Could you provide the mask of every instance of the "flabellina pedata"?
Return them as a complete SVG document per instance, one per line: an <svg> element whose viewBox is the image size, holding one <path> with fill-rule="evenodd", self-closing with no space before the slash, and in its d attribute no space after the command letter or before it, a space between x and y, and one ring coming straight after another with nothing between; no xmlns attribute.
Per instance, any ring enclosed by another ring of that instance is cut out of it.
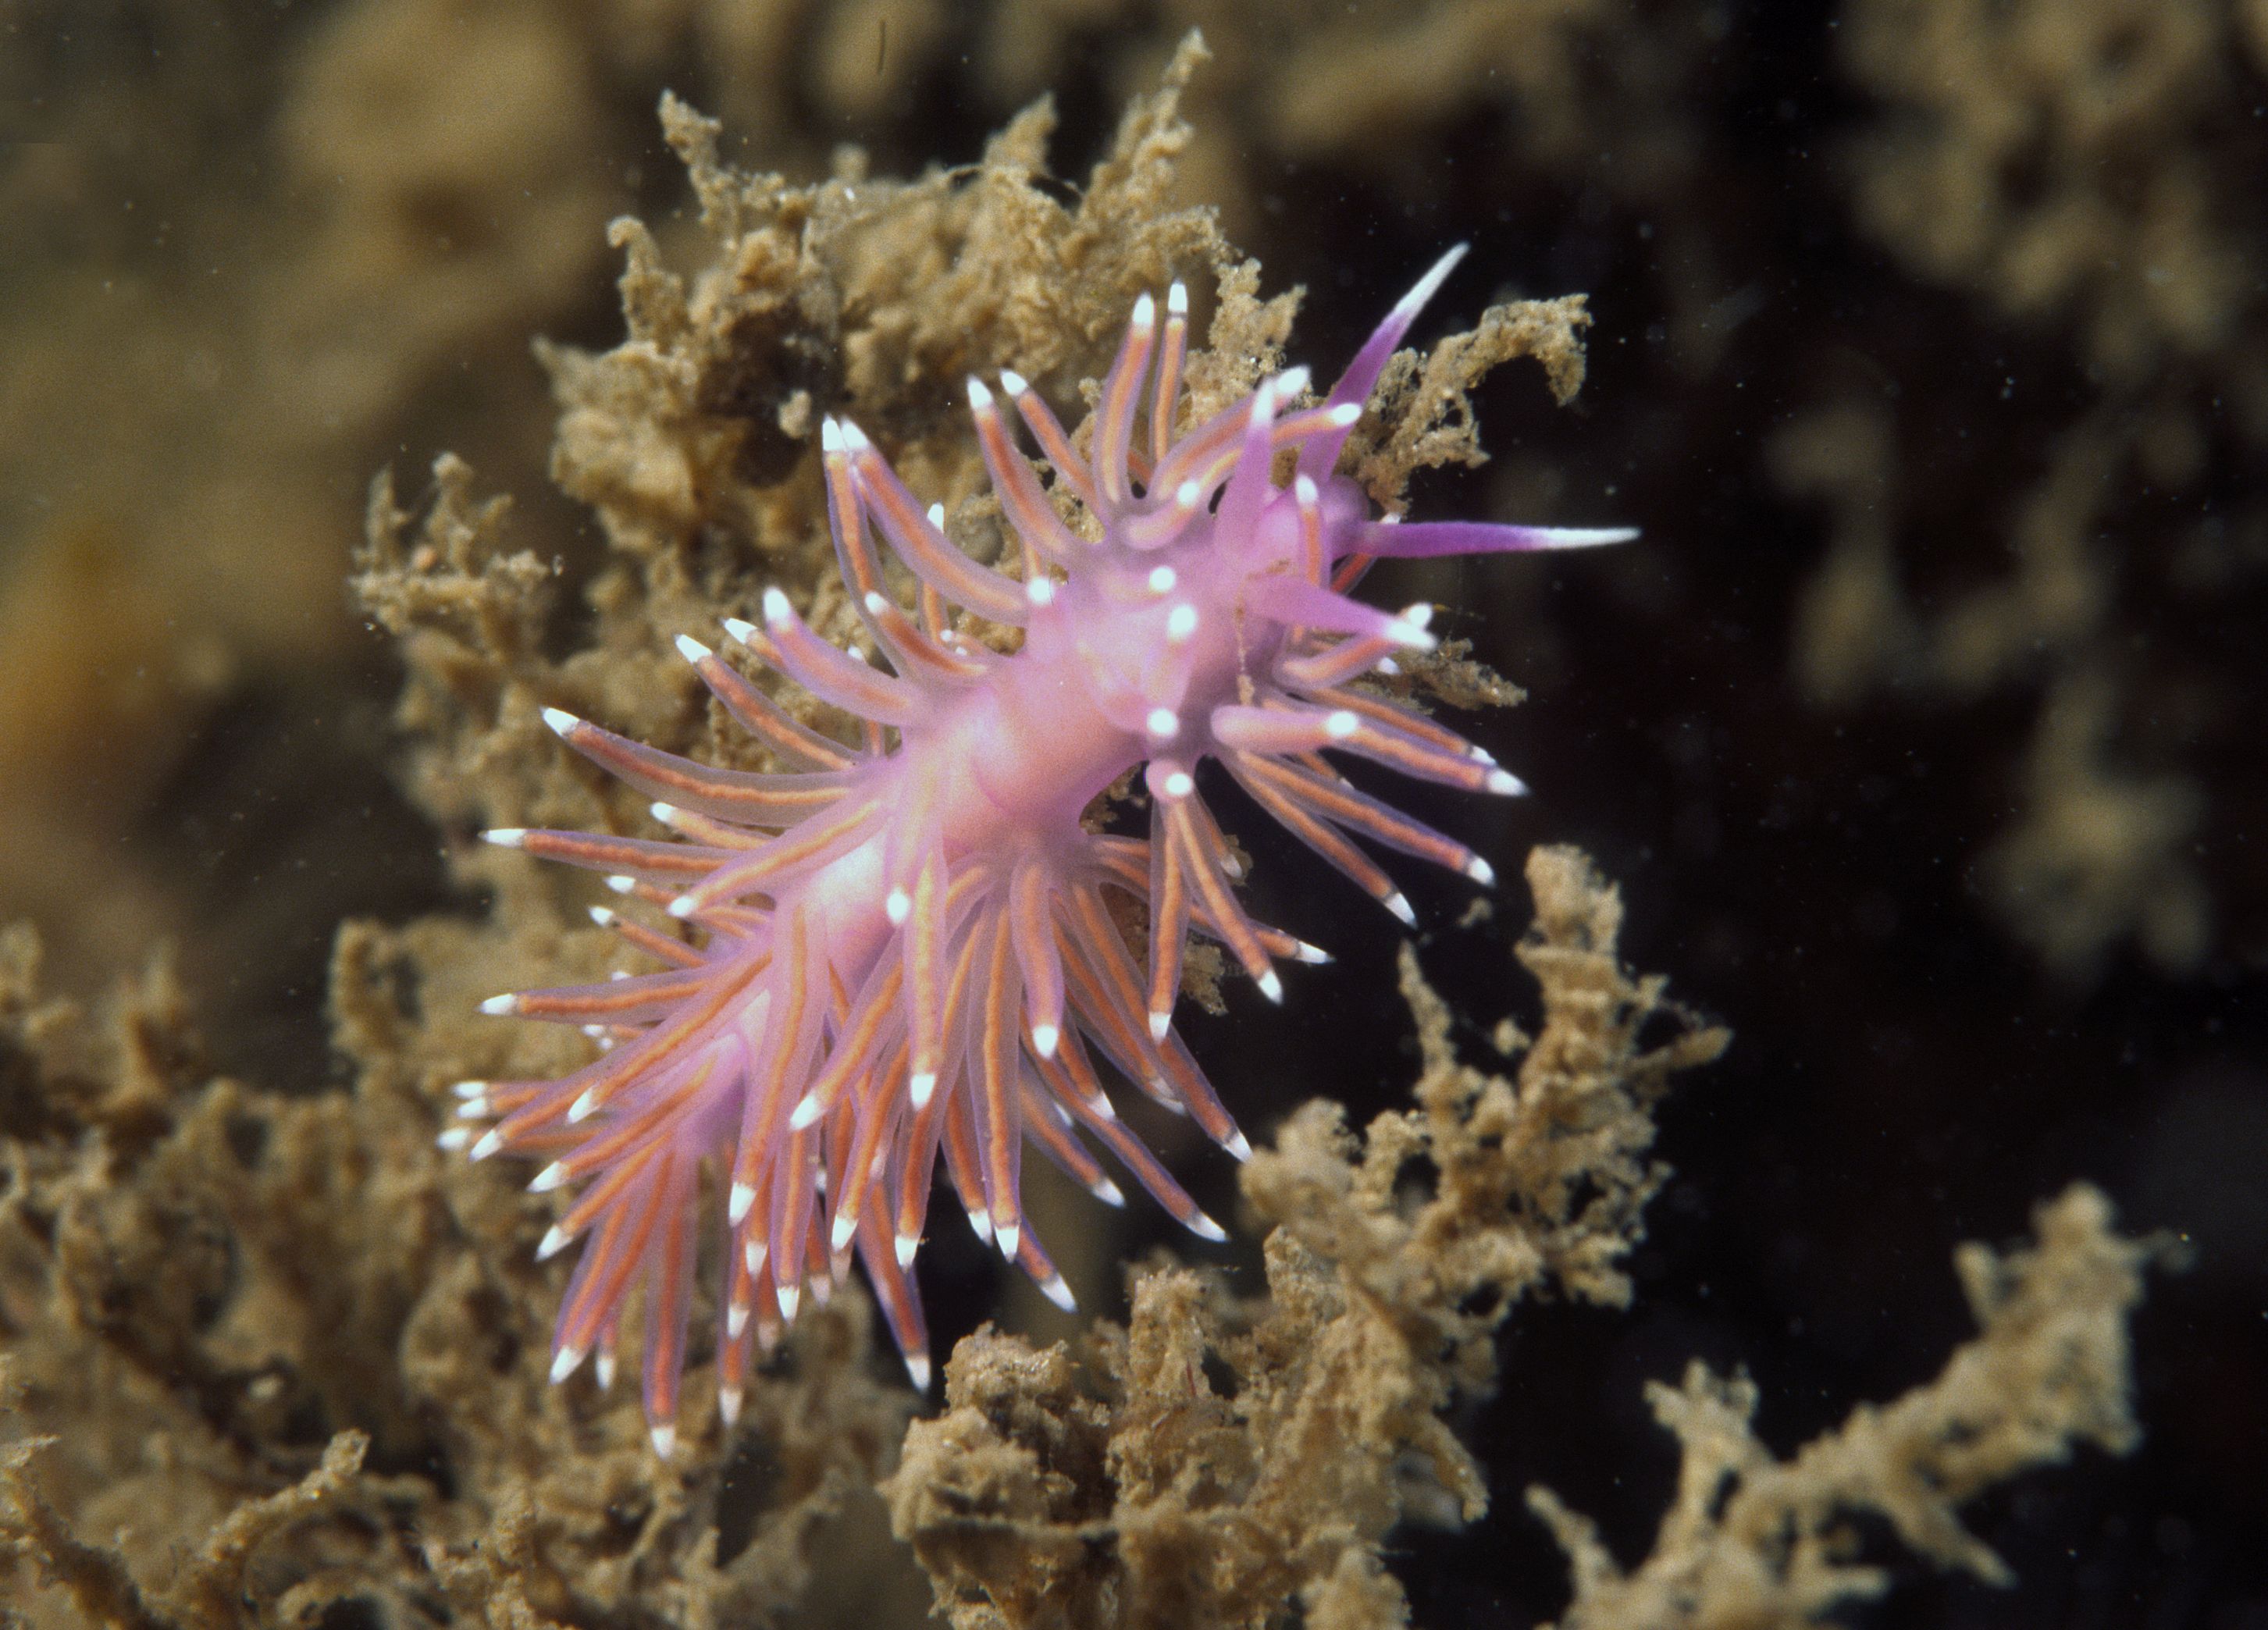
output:
<svg viewBox="0 0 2268 1630"><path fill-rule="evenodd" d="M1172 1024L1188 934L1216 940L1274 1002L1283 997L1275 962L1324 960L1318 950L1248 918L1235 897L1240 870L1194 779L1210 758L1263 809L1406 923L1410 907L1358 839L1491 881L1484 859L1344 781L1327 755L1344 753L1477 793L1522 789L1484 751L1354 682L1431 643L1425 606L1388 613L1348 597L1372 560L1609 544L1631 532L1381 520L1335 463L1388 358L1463 251L1447 254L1387 317L1321 406L1295 409L1307 371L1285 372L1176 440L1172 436L1188 327L1184 290L1138 300L1095 409L1088 458L1023 379L1004 371L999 385L1089 527L1071 525L1016 445L993 389L968 381L976 435L1024 569L1020 582L961 554L854 424L828 421L821 452L836 560L886 672L815 635L778 590L764 594L762 622L724 625L754 657L858 722L860 746L846 746L799 724L704 645L678 642L713 694L790 772L730 772L653 750L553 709L545 716L569 745L648 796L676 841L501 829L490 841L606 872L613 887L701 930L699 948L601 907L593 911L661 971L492 999L486 1011L585 1025L605 1050L559 1080L464 1083L460 1116L446 1145L549 1158L532 1186L577 1191L539 1253L583 1243L554 1333L555 1381L593 1355L609 1377L631 1292L640 1289L644 1407L659 1451L670 1452L685 1357L702 1167L720 1163L729 1200L717 1361L720 1409L733 1417L753 1348L773 1344L807 1291L824 1301L858 1258L917 1386L929 1381L926 1330L912 1268L939 1158L975 1228L1064 1306L1070 1294L1020 1208L1020 1164L1027 1142L1108 1203L1123 1200L1091 1145L1101 1148L1190 1230L1222 1236L1113 1109L1102 1067L1182 1113L1241 1159L1249 1147ZM1080 817L1106 789L1138 766L1149 797L1148 841L1088 831ZM954 631L947 608L1024 630L1020 649L1004 656ZM890 594L874 540L909 568L917 590L910 610ZM1148 916L1147 959L1122 934L1113 891Z"/></svg>

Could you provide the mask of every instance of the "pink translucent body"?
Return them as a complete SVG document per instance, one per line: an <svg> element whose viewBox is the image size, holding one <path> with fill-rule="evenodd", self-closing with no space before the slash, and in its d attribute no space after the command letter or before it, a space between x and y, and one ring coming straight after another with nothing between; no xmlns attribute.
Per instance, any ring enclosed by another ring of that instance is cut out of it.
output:
<svg viewBox="0 0 2268 1630"><path fill-rule="evenodd" d="M725 625L755 657L858 719L864 745L849 748L797 726L705 646L680 642L716 695L792 767L784 775L724 772L656 752L558 712L547 716L570 745L652 795L675 843L517 831L492 838L609 873L615 888L703 931L701 947L606 909L593 913L664 965L661 973L497 1000L490 1010L582 1024L608 1046L588 1067L560 1081L466 1083L464 1118L495 1121L472 1149L549 1157L534 1186L578 1191L542 1252L583 1245L554 1338L555 1379L595 1353L608 1377L631 1290L643 1287L644 1400L659 1448L671 1444L687 1333L700 1171L721 1166L729 1193L717 1362L722 1408L736 1409L752 1349L772 1343L807 1293L824 1301L858 1258L917 1384L927 1384L926 1336L911 1267L940 1160L976 1229L1065 1305L1069 1293L1020 1208L1020 1162L1028 1142L1111 1204L1121 1200L1095 1145L1198 1234L1220 1234L1116 1114L1101 1066L1183 1113L1241 1158L1249 1148L1171 1025L1186 936L1210 936L1277 1001L1275 961L1322 954L1244 915L1227 848L1194 782L1199 762L1214 760L1265 810L1406 921L1409 907L1357 838L1490 879L1484 861L1344 782L1325 754L1346 753L1475 792L1521 789L1488 756L1430 720L1348 685L1403 650L1427 646L1424 608L1387 613L1345 595L1372 556L1565 547L1630 535L1469 524L1381 525L1333 464L1388 356L1458 256L1453 252L1395 309L1320 407L1287 409L1305 381L1298 370L1176 439L1171 435L1187 325L1183 296L1138 303L1098 407L1090 459L1079 459L1043 403L1011 374L1003 387L1075 506L1059 506L1015 447L994 393L970 382L975 425L1023 560L1020 580L978 565L954 549L854 426L829 421L822 450L839 564L888 672L818 640L776 591L761 623ZM1148 841L1090 834L1079 819L1104 788L1140 765L1151 800ZM1022 649L1005 658L953 632L947 606L1025 629ZM1108 894L1130 896L1151 924L1145 958L1124 942ZM891 597L877 538L913 573L913 608ZM1276 485L1276 454L1297 448L1294 479ZM1082 508L1101 533L1093 541L1062 518Z"/></svg>

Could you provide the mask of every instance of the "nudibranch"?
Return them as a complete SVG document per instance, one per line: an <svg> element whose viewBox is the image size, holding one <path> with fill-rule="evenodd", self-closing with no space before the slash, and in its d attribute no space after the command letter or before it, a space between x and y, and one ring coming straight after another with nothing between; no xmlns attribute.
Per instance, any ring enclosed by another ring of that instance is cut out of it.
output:
<svg viewBox="0 0 2268 1630"><path fill-rule="evenodd" d="M1322 951L1248 917L1236 897L1241 870L1197 784L1211 760L1256 804L1407 924L1411 907L1359 840L1491 882L1485 859L1351 784L1331 761L1343 753L1475 793L1518 794L1522 785L1479 746L1355 682L1432 643L1425 606L1382 611L1349 596L1373 560L1606 545L1632 532L1373 518L1366 495L1334 466L1390 354L1463 251L1447 254L1386 317L1321 404L1298 408L1308 375L1296 367L1175 438L1189 312L1183 286L1138 300L1095 408L1087 457L1020 376L967 383L976 437L1021 567L1020 579L959 551L854 423L822 426L822 469L838 568L885 670L816 635L779 589L763 593L760 621L723 624L747 653L857 722L857 746L797 723L735 667L689 636L677 642L713 696L789 769L773 775L716 768L658 751L554 709L545 717L568 745L650 797L669 841L518 829L488 832L490 842L606 872L611 887L700 932L698 945L601 906L592 911L660 971L493 998L485 1011L585 1025L603 1050L562 1079L463 1083L458 1125L442 1141L472 1154L548 1156L532 1187L576 1191L538 1255L584 1242L556 1319L551 1377L563 1381L593 1354L609 1379L630 1293L640 1289L644 1410L659 1451L671 1451L685 1357L702 1169L716 1161L727 1195L716 1364L722 1414L738 1411L752 1349L774 1343L807 1292L823 1303L858 1259L917 1387L930 1377L924 1318L912 1270L939 1158L976 1230L1064 1306L1070 1293L1021 1210L1019 1167L1027 1142L1107 1203L1123 1204L1098 1148L1197 1235L1223 1236L1116 1113L1104 1069L1182 1113L1241 1160L1250 1148L1173 1025L1187 936L1208 936L1275 1002L1280 961L1323 962ZM1081 816L1134 768L1148 792L1148 840L1090 831ZM949 610L1023 631L1006 656L960 632ZM1005 396L1053 471L1052 495L1008 428ZM1146 959L1122 933L1114 891L1148 918ZM894 597L876 539L910 572L912 606Z"/></svg>

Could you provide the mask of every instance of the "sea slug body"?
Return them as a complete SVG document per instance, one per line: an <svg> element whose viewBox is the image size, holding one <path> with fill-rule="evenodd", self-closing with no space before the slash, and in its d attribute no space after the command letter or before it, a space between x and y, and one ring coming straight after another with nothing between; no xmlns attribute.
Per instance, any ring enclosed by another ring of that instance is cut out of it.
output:
<svg viewBox="0 0 2268 1630"><path fill-rule="evenodd" d="M608 872L611 886L703 931L701 948L600 907L593 915L662 964L662 972L491 999L484 1011L585 1025L604 1050L560 1080L464 1083L460 1114L445 1145L549 1157L531 1186L580 1188L538 1254L585 1242L556 1321L551 1376L562 1381L593 1354L609 1379L630 1292L643 1286L644 1404L658 1451L670 1452L684 1361L700 1169L720 1158L730 1195L717 1364L721 1411L737 1412L752 1347L773 1344L807 1291L823 1302L858 1255L917 1386L928 1384L927 1336L911 1267L940 1157L975 1228L1065 1306L1070 1294L1020 1209L1020 1163L1027 1140L1101 1199L1122 1202L1089 1138L1192 1231L1222 1236L1114 1111L1099 1063L1195 1121L1240 1159L1249 1147L1172 1026L1186 936L1207 935L1278 1002L1278 959L1323 961L1320 951L1248 918L1234 895L1239 870L1194 778L1212 760L1258 804L1407 923L1410 907L1356 837L1491 881L1484 860L1344 781L1323 754L1341 752L1475 792L1522 790L1483 750L1351 682L1430 640L1425 606L1389 613L1347 596L1372 560L1613 543L1632 532L1371 520L1366 496L1333 466L1386 361L1462 250L1446 255L1387 317L1322 405L1296 409L1307 372L1293 369L1175 441L1172 435L1188 327L1184 290L1139 299L1095 410L1090 457L1081 458L1044 402L1012 372L1000 386L1066 490L1096 522L1097 541L1066 523L1011 436L998 394L973 378L967 388L983 458L1023 560L1020 582L961 554L852 423L828 421L821 452L836 554L885 672L816 636L777 589L763 595L762 624L725 624L753 656L859 721L862 746L848 747L797 723L706 646L678 642L715 697L794 772L727 772L653 750L553 709L545 716L568 745L647 795L678 841L501 829L490 841ZM1148 841L1086 831L1080 817L1102 791L1138 766L1150 798ZM952 631L946 604L1025 634L1005 657ZM1106 895L1117 891L1148 914L1146 966L1129 950ZM889 595L874 537L909 568L918 590L911 613ZM1278 453L1297 450L1291 482L1275 484Z"/></svg>

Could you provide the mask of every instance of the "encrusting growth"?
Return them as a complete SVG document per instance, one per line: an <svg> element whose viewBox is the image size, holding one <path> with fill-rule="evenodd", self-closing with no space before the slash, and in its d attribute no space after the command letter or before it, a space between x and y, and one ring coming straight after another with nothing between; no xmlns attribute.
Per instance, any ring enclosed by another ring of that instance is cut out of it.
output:
<svg viewBox="0 0 2268 1630"><path fill-rule="evenodd" d="M1120 1202L1083 1132L1193 1232L1221 1234L1114 1112L1098 1066L1107 1063L1241 1159L1251 1150L1171 1023L1189 932L1217 940L1272 1001L1283 998L1277 960L1322 961L1323 952L1247 917L1234 894L1241 870L1196 784L1197 765L1214 759L1260 806L1407 923L1410 907L1358 838L1492 882L1473 851L1354 788L1322 755L1339 751L1468 791L1518 794L1521 784L1462 737L1350 683L1432 642L1424 605L1391 613L1349 598L1373 560L1608 544L1631 532L1371 519L1365 494L1333 467L1388 356L1463 252L1447 254L1387 317L1322 404L1299 408L1307 374L1293 368L1175 440L1188 318L1184 290L1138 300L1095 410L1088 458L1023 378L1002 373L1004 393L1095 535L1073 527L1016 446L994 390L972 378L967 391L983 456L1023 569L1019 580L961 554L855 424L827 421L821 451L836 562L884 671L817 636L778 589L763 595L762 622L724 626L755 657L858 722L859 745L845 747L792 720L709 647L679 642L717 699L792 771L728 772L654 750L554 709L545 717L569 745L648 796L675 842L510 828L490 841L606 872L612 886L703 931L700 949L600 907L594 914L664 971L492 999L484 1011L582 1024L605 1050L563 1079L467 1083L453 1146L550 1157L532 1186L583 1186L541 1252L585 1241L554 1333L555 1380L593 1355L610 1377L629 1292L643 1284L644 1405L658 1450L670 1450L686 1340L698 1171L712 1155L727 1163L730 1241L718 1355L720 1408L736 1412L752 1347L773 1343L807 1290L823 1302L858 1255L917 1386L929 1382L925 1328L911 1268L940 1156L974 1228L1065 1306L1070 1292L1020 1211L1020 1164L1027 1140L1107 1202ZM1151 798L1148 841L1088 832L1081 814L1137 766ZM1125 944L1105 896L1116 890L1148 914L1146 966ZM947 606L1024 634L1005 657L954 629ZM910 612L890 595L876 534L913 575ZM1278 454L1296 455L1288 485L1277 484Z"/></svg>

